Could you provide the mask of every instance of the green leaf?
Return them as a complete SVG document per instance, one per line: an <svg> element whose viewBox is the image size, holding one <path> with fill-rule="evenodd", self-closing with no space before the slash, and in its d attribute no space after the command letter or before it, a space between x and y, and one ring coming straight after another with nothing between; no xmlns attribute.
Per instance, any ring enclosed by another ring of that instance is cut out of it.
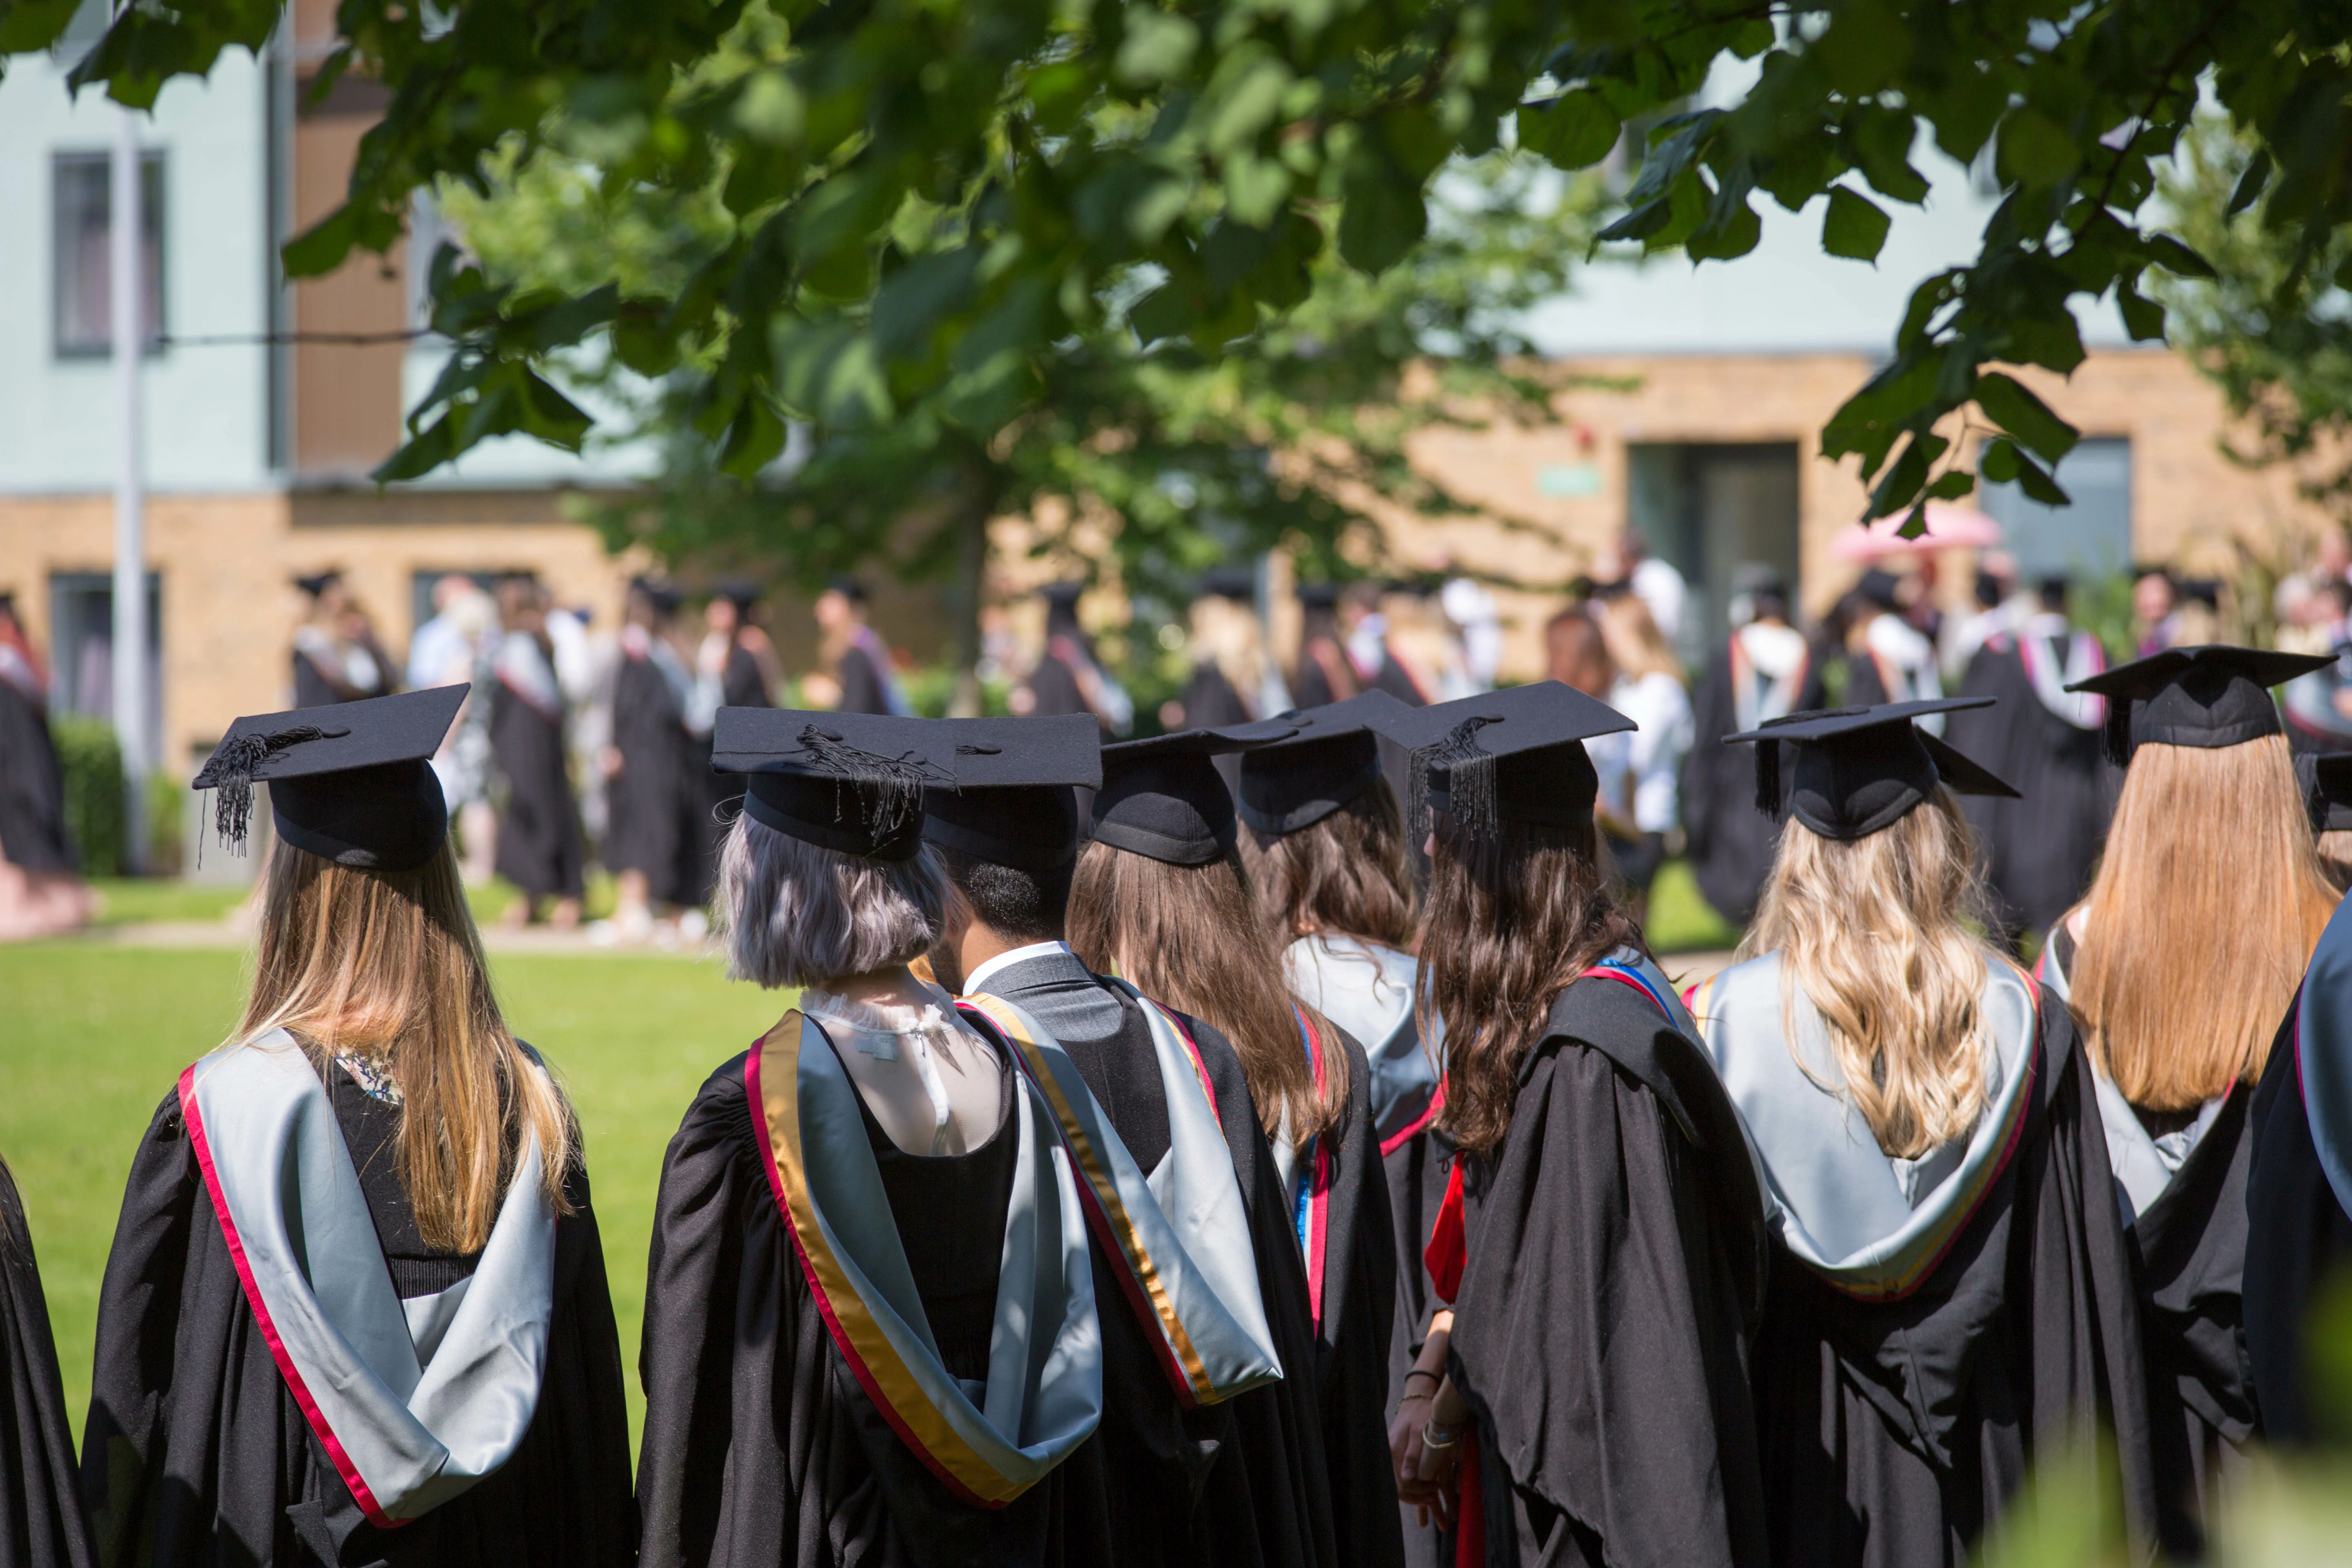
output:
<svg viewBox="0 0 2352 1568"><path fill-rule="evenodd" d="M1927 487L1924 499L1942 500L1958 500L1972 494L1976 487L1975 478L1965 469L1955 468L1939 476Z"/></svg>
<svg viewBox="0 0 2352 1568"><path fill-rule="evenodd" d="M1200 42L1200 29L1188 18L1148 6L1129 6L1125 16L1124 36L1116 54L1115 71L1121 79L1133 85L1147 86L1179 79L1188 69Z"/></svg>
<svg viewBox="0 0 2352 1568"><path fill-rule="evenodd" d="M2000 126L1998 160L2003 173L2026 187L2039 189L2053 186L2074 174L2082 162L2082 150L2065 130L2035 106L2029 104L2012 110Z"/></svg>
<svg viewBox="0 0 2352 1568"><path fill-rule="evenodd" d="M2005 438L1992 438L1986 440L1979 451L1978 469L1984 479L1998 483L2014 482L2019 475L2021 455L2014 443Z"/></svg>
<svg viewBox="0 0 2352 1568"><path fill-rule="evenodd" d="M2146 245L2155 263L2178 277L2210 280L2218 276L2213 265L2202 256L2174 237L2160 233L2147 237Z"/></svg>
<svg viewBox="0 0 2352 1568"><path fill-rule="evenodd" d="M2060 507L2071 505L2071 498L2055 481L2049 472L2032 459L2020 453L2017 457L2018 470L2014 479L2028 497L2046 506Z"/></svg>
<svg viewBox="0 0 2352 1568"><path fill-rule="evenodd" d="M1740 201L1727 218L1717 219L1712 214L1705 224L1685 242L1685 252L1695 260L1731 260L1751 252L1760 240L1760 217L1746 201Z"/></svg>
<svg viewBox="0 0 2352 1568"><path fill-rule="evenodd" d="M2116 292L2117 308L2131 338L2137 342L2163 342L2167 335L2167 320L2164 307L2142 294L2132 281L2126 279L2117 281Z"/></svg>
<svg viewBox="0 0 2352 1568"><path fill-rule="evenodd" d="M1822 224L1822 245L1829 255L1874 262L1883 247L1892 226L1889 215L1873 202L1843 185L1832 187Z"/></svg>
<svg viewBox="0 0 2352 1568"><path fill-rule="evenodd" d="M2268 150L2256 150L2234 187L2224 212L2225 218L2234 219L2260 198L2273 169L2273 161Z"/></svg>
<svg viewBox="0 0 2352 1568"><path fill-rule="evenodd" d="M2080 431L2053 412L2036 394L2005 373L1990 372L1977 375L1973 390L1975 402L2003 431L2053 463L2072 449L2080 438Z"/></svg>
<svg viewBox="0 0 2352 1568"><path fill-rule="evenodd" d="M355 243L358 214L348 203L337 208L311 228L286 242L281 248L281 263L289 278L320 277L336 269L349 255Z"/></svg>
<svg viewBox="0 0 2352 1568"><path fill-rule="evenodd" d="M1597 91L1579 90L1538 104L1524 104L1517 110L1516 122L1519 144L1563 170L1580 170L1599 162L1613 149L1621 134L1622 120Z"/></svg>
<svg viewBox="0 0 2352 1568"><path fill-rule="evenodd" d="M1418 184L1408 180L1368 143L1362 143L1350 160L1342 187L1343 209L1338 229L1339 250L1349 265L1366 274L1380 274L1399 262L1424 235L1427 222L1426 204Z"/></svg>

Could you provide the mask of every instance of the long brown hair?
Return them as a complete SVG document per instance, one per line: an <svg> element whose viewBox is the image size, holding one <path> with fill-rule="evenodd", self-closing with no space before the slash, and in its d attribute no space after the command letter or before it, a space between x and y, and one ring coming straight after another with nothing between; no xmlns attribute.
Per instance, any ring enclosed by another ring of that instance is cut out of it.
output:
<svg viewBox="0 0 2352 1568"><path fill-rule="evenodd" d="M1348 1058L1327 1024L1317 1032L1324 1037L1323 1086L1319 1094L1286 984L1279 942L1253 897L1237 851L1202 866L1179 867L1096 842L1083 851L1073 880L1066 939L1082 962L1099 973L1117 972L1153 1000L1199 1017L1226 1036L1238 1053L1265 1132L1303 1145L1309 1137L1337 1131L1350 1086Z"/></svg>
<svg viewBox="0 0 2352 1568"><path fill-rule="evenodd" d="M1882 1152L1893 1158L1917 1158L1973 1130L1985 1104L1985 1070L1980 1000L1992 958L1965 921L1989 930L1990 921L1971 831L1950 791L1939 784L1928 800L1881 831L1851 841L1823 837L1792 817L1784 825L1774 866L1736 960L1780 954L1785 1040L1796 1054L1795 1001L1801 993L1820 1016L1843 1082L1835 1086L1860 1110Z"/></svg>
<svg viewBox="0 0 2352 1568"><path fill-rule="evenodd" d="M341 866L280 841L270 852L263 898L257 972L236 1038L249 1041L283 1027L317 1058L351 1052L380 1058L400 1089L403 1107L395 1167L425 1243L469 1253L485 1246L529 1130L541 1145L543 1196L560 1213L569 1212L562 1188L578 1144L568 1106L509 1032L498 1005L452 850L446 843L425 867L390 873Z"/></svg>
<svg viewBox="0 0 2352 1568"><path fill-rule="evenodd" d="M1570 826L1505 821L1494 836L1471 834L1439 812L1433 816L1435 849L1422 947L1416 1006L1423 1038L1434 1037L1436 1019L1443 1018L1447 1058L1443 1128L1462 1147L1485 1153L1499 1144L1509 1129L1520 1066L1538 1037L1554 999L1581 973L1619 948L1647 952L1640 928L1613 899L1600 862L1597 831L1590 821Z"/></svg>
<svg viewBox="0 0 2352 1568"><path fill-rule="evenodd" d="M1404 951L1412 945L1416 911L1414 889L1402 828L1402 815L1391 786L1383 778L1366 793L1308 826L1287 835L1266 835L1246 828L1242 840L1245 868L1262 908L1281 938L1316 934L1345 935Z"/></svg>
<svg viewBox="0 0 2352 1568"><path fill-rule="evenodd" d="M2100 867L2084 904L2085 917L2070 981L2070 1005L2098 1064L2130 1104L2152 1111L2186 1110L2261 1075L2274 1032L2339 897L2321 868L2284 736L2272 735L2227 748L2141 744L2126 773Z"/></svg>

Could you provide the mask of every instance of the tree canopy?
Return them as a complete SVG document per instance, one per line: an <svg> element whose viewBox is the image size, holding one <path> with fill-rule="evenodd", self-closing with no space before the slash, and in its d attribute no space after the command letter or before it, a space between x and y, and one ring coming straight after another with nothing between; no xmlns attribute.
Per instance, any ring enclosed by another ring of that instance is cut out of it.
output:
<svg viewBox="0 0 2352 1568"><path fill-rule="evenodd" d="M1874 256L1895 205L1927 195L1912 153L1927 140L1965 163L1988 158L2005 192L1973 260L1922 282L1882 368L1828 423L1823 453L1858 458L1878 516L1969 488L1954 415L1984 427L1981 471L2058 500L2048 470L2075 433L2001 366L2071 370L2084 356L2072 307L2112 297L2135 336L2161 337L2164 313L2142 288L2150 268L2201 279L2209 263L2153 222L2149 199L2205 89L2254 148L2239 200L2306 271L2352 210L2352 16L2340 0L1842 0L1820 6L1722 0L342 0L325 79L357 69L391 88L389 110L363 143L345 205L286 248L290 271L314 274L398 237L413 191L444 178L485 184L494 164L562 155L593 166L601 184L716 195L724 239L681 275L523 288L457 268L436 274L436 323L458 346L387 475L420 473L488 436L518 431L575 446L590 421L541 374L550 357L596 333L637 374L694 373L693 416L731 472L755 474L779 453L793 418L827 433L884 427L914 411L966 433L1001 432L1038 402L1060 346L1120 327L1212 359L1308 299L1327 253L1367 276L1384 273L1423 239L1430 181L1455 154L1481 155L1509 138L1567 170L1593 165L1635 127L1646 154L1609 237L1729 261L1757 243L1759 198L1821 209L1826 251ZM185 0L123 7L73 74L134 105L234 46L259 49L278 20L278 0ZM0 0L0 52L48 47L76 0ZM1756 85L1728 108L1689 107L1725 57L1755 62Z"/></svg>

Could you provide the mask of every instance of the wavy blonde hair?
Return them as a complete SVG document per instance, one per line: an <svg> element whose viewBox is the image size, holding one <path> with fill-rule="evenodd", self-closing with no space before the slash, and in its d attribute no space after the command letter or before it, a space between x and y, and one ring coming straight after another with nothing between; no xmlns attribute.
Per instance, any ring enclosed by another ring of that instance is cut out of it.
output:
<svg viewBox="0 0 2352 1568"><path fill-rule="evenodd" d="M543 1197L558 1214L572 1212L562 1189L579 1144L570 1107L509 1031L498 1005L452 849L446 840L434 858L415 870L389 872L342 866L280 841L272 847L266 875L255 977L235 1039L247 1042L283 1027L318 1061L342 1052L381 1060L400 1089L403 1106L394 1166L424 1241L438 1248L472 1253L485 1247L529 1131L541 1148Z"/></svg>
<svg viewBox="0 0 2352 1568"><path fill-rule="evenodd" d="M1222 596L1209 595L1193 602L1189 614L1190 649L1193 663L1213 665L1230 683L1252 715L1257 717L1270 664L1262 626L1253 607Z"/></svg>
<svg viewBox="0 0 2352 1568"><path fill-rule="evenodd" d="M2235 746L2206 748L2143 743L2133 755L2091 892L2070 980L2070 1005L2096 1063L2131 1105L2152 1111L2187 1110L2261 1075L2272 1040L2339 896L2320 865L2285 736L2273 734Z"/></svg>
<svg viewBox="0 0 2352 1568"><path fill-rule="evenodd" d="M1916 1159L1974 1128L1986 1100L1980 1005L1992 955L1969 925L1990 929L1972 835L1950 792L1939 784L1929 799L1886 828L1853 841L1824 838L1792 817L1783 826L1775 864L1737 959L1780 954L1785 1037L1796 1053L1795 1001L1801 992L1819 1014L1844 1082L1838 1089L1861 1111L1883 1153Z"/></svg>

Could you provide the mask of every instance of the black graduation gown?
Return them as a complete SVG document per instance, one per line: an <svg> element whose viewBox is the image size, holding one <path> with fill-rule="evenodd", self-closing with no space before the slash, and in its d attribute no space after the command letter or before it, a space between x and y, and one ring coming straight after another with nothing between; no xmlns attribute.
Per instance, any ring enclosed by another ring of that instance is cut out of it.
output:
<svg viewBox="0 0 2352 1568"><path fill-rule="evenodd" d="M682 865L686 864L682 842L693 813L707 797L702 780L689 776L683 714L672 685L651 658L623 658L614 689L612 745L622 754L622 770L607 783L608 825L602 858L609 869L638 871L646 877L648 896L655 902L679 902Z"/></svg>
<svg viewBox="0 0 2352 1568"><path fill-rule="evenodd" d="M368 1523L285 1384L247 1298L187 1133L176 1091L164 1099L133 1157L123 1209L102 1285L92 1397L80 1468L100 1563L113 1568L269 1568L273 1565L414 1565L417 1568L625 1568L634 1558L636 1522L629 1493L626 1405L617 1337L587 1175L576 1165L566 1185L576 1212L557 1222L554 1302L541 1395L528 1436L502 1468L413 1522L387 1531Z"/></svg>
<svg viewBox="0 0 2352 1568"><path fill-rule="evenodd" d="M842 654L835 670L841 691L838 711L878 715L890 713L885 681L871 658L864 648L854 644Z"/></svg>
<svg viewBox="0 0 2352 1568"><path fill-rule="evenodd" d="M48 726L46 704L0 677L0 857L29 873L71 873L79 868L79 858L65 819L62 768Z"/></svg>
<svg viewBox="0 0 2352 1568"><path fill-rule="evenodd" d="M1391 1336L1387 1407L1391 1413L1400 1406L1407 1378L1423 1345L1431 1314L1444 1305L1437 1297L1423 1259L1450 1177L1455 1146L1433 1123L1402 1142L1381 1159L1395 1254L1396 1304ZM1404 1552L1408 1568L1436 1568L1441 1562L1450 1568L1451 1557L1441 1557L1441 1537L1434 1520L1423 1526L1413 1505L1400 1505Z"/></svg>
<svg viewBox="0 0 2352 1568"><path fill-rule="evenodd" d="M641 1371L646 1406L637 1479L646 1568L942 1564L1089 1564L1108 1561L1103 1489L1094 1438L1003 1509L989 1510L960 1501L902 1441L866 1394L826 1327L772 1194L745 1083L746 1052L720 1066L704 1084L666 1152L649 1258Z"/></svg>
<svg viewBox="0 0 2352 1568"><path fill-rule="evenodd" d="M2203 1556L2204 1520L2216 1500L2218 1480L2233 1469L2255 1432L2255 1393L2246 1352L2242 1282L2248 1244L2247 1194L2252 1160L2253 1085L2233 1087L2221 1110L2160 1195L2125 1234L2134 1267L2145 1368L2150 1454L2159 1540L2168 1555L2188 1561ZM2053 929L2050 957L2063 973L2075 955L2071 936L2062 923Z"/></svg>
<svg viewBox="0 0 2352 1568"><path fill-rule="evenodd" d="M2021 1482L2036 1452L2057 1453L2096 1423L2117 1444L2126 1526L2143 1543L2154 1532L2155 1492L2134 1281L2089 1068L2065 1006L2044 988L2040 1000L2040 1066L2016 1151L1933 1271L1907 1297L1873 1303L1840 1293L1775 1240L1764 1314L1751 1362L1774 1563L1911 1568L1963 1563Z"/></svg>
<svg viewBox="0 0 2352 1568"><path fill-rule="evenodd" d="M2251 1101L2250 1161L2244 1190L2249 1222L2243 1263L2242 1301L2245 1349L2257 1397L2261 1436L2273 1445L2300 1447L2343 1440L2351 1423L2343 1413L2314 1409L2314 1376L2307 1365L2305 1335L2315 1300L2352 1258L2352 1220L2332 1189L2313 1141L2297 1059L2296 1025L2304 996L2299 993L2273 1043L2265 1070Z"/></svg>
<svg viewBox="0 0 2352 1568"><path fill-rule="evenodd" d="M1353 1565L1402 1564L1403 1553L1393 1462L1387 1442L1388 1390L1400 1266L1387 1181L1370 1111L1369 1063L1359 1041L1330 1025L1344 1048L1349 1074L1349 1096L1330 1156L1321 1321L1317 1338L1318 1388L1339 1562Z"/></svg>
<svg viewBox="0 0 2352 1568"><path fill-rule="evenodd" d="M1990 883L2007 929L2047 931L2084 895L2103 846L2122 774L2105 761L2100 731L2081 729L2050 711L2037 694L2015 640L2004 634L1973 654L1957 696L1994 696L1996 707L1950 713L1944 739L2017 787L2021 798L1963 796L1962 808L1983 841Z"/></svg>
<svg viewBox="0 0 2352 1568"><path fill-rule="evenodd" d="M1250 722L1255 716L1228 679L1212 663L1196 664L1179 700L1183 711L1182 729L1210 728ZM1239 793L1240 759L1237 754L1226 754L1212 759L1231 792Z"/></svg>
<svg viewBox="0 0 2352 1568"><path fill-rule="evenodd" d="M1105 1346L1105 1415L1095 1444L1111 1502L1114 1558L1119 1564L1342 1564L1353 1561L1339 1552L1323 1443L1324 1427L1315 1371L1318 1356L1304 1268L1288 1205L1236 1051L1218 1030L1171 1009L1200 1053L1243 1196L1269 1331L1286 1378L1218 1405L1187 1412L1179 1408L1140 1327L1126 1310L1113 1264L1094 1251L1096 1290ZM1068 958L1010 964L982 988L1032 1014L1069 1056L1140 1169L1155 1169L1171 1143L1165 1098L1148 1025L1139 1005ZM1089 994L1070 1006L1072 992L1097 992L1119 1009L1117 1030L1096 1038L1066 1021L1103 1011Z"/></svg>
<svg viewBox="0 0 2352 1568"><path fill-rule="evenodd" d="M1495 1564L1758 1564L1766 1561L1766 1517L1747 1368L1766 1267L1760 1202L1736 1114L1705 1056L1633 987L1598 977L1573 982L1556 1001L1542 1037L1523 1064L1509 1132L1494 1154L1464 1163L1465 1261L1449 1352L1450 1373L1477 1417L1488 1563Z"/></svg>
<svg viewBox="0 0 2352 1568"><path fill-rule="evenodd" d="M688 902L706 904L715 885L718 856L728 827L740 809L746 787L745 775L712 772L709 767L710 742L708 737L689 743L689 769L705 782L708 807L694 815L693 879ZM725 707L773 707L760 664L749 650L738 644L731 646L721 677L721 702Z"/></svg>
<svg viewBox="0 0 2352 1568"><path fill-rule="evenodd" d="M1728 921L1744 925L1752 916L1777 852L1778 821L1756 810L1754 746L1724 744L1720 737L1740 731L1731 657L1727 647L1715 655L1694 699L1694 744L1685 757L1680 776L1680 800L1689 863L1706 900ZM1819 674L1809 671L1796 705L1801 710L1824 706ZM1782 778L1788 778L1793 750L1782 746Z"/></svg>
<svg viewBox="0 0 2352 1568"><path fill-rule="evenodd" d="M562 721L541 711L501 681L491 684L490 733L494 756L509 787L507 808L495 840L496 871L532 897L578 898L583 893L583 841L568 775Z"/></svg>
<svg viewBox="0 0 2352 1568"><path fill-rule="evenodd" d="M1068 664L1049 648L1030 674L1026 684L1033 699L1030 714L1040 717L1049 717L1092 714L1075 672Z"/></svg>
<svg viewBox="0 0 2352 1568"><path fill-rule="evenodd" d="M350 700L350 695L324 673L316 663L301 651L296 650L291 658L294 690L294 706L299 708L330 705Z"/></svg>
<svg viewBox="0 0 2352 1568"><path fill-rule="evenodd" d="M87 1568L92 1563L62 1385L46 1300L22 1203L9 1171L0 1163L0 1568Z"/></svg>

